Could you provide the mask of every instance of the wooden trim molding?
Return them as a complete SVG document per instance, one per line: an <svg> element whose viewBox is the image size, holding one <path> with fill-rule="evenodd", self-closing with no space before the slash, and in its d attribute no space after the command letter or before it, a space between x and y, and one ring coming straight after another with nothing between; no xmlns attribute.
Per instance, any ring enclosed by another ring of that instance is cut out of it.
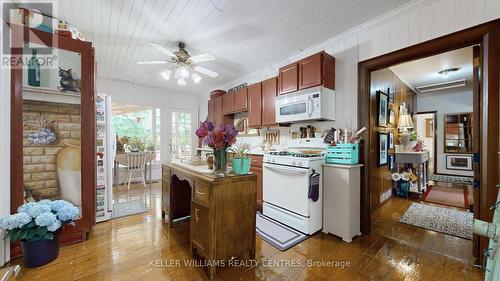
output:
<svg viewBox="0 0 500 281"><path fill-rule="evenodd" d="M480 193L479 212L479 219L491 221L493 212L488 208L496 198L499 169L498 151L500 150L499 139L500 134L499 129L499 107L500 103L499 99L500 91L499 81L500 77L499 65L500 57L500 20L496 20L412 46L358 63L358 127L366 127L370 131L370 120L374 115L370 108L370 72L405 62L431 56L469 46L480 45L482 63L481 68L482 76L481 86L480 120L479 137L480 135L481 149L480 154L481 158ZM360 162L365 165L362 171L361 188L361 230L364 235L371 232L370 183L370 163L377 159L370 159L371 140L367 138L362 141L360 148ZM487 247L487 239L482 238L479 245L481 252Z"/></svg>

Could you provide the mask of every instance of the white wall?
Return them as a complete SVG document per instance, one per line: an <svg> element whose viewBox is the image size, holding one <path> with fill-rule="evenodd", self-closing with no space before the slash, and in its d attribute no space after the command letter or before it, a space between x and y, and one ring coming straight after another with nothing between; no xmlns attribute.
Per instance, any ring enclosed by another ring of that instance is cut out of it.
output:
<svg viewBox="0 0 500 281"><path fill-rule="evenodd" d="M426 41L495 19L500 18L500 1L496 0L416 0L365 23L355 27L341 34L294 55L285 60L264 66L258 71L219 87L224 90L245 82L252 84L277 75L279 67L320 51L324 50L336 58L337 121L320 125L324 127L334 126L338 127L357 126L357 66L358 62ZM208 93L200 96L200 118L204 119L207 114L207 107Z"/></svg>
<svg viewBox="0 0 500 281"><path fill-rule="evenodd" d="M193 118L192 125L194 130L196 129L198 117L198 105L199 97L193 94L178 92L172 92L167 90L133 84L121 81L116 81L104 79L97 79L96 84L98 93L107 94L111 96L112 103L116 103L130 105L135 105L158 108L161 110L161 130L160 134L161 142L161 154L162 160L169 159L168 150L169 144L168 140L169 132L169 127L166 125L171 122L171 118L167 113L172 110L186 111L192 113ZM195 146L197 139L193 133L193 145Z"/></svg>
<svg viewBox="0 0 500 281"><path fill-rule="evenodd" d="M433 111L437 111L437 155L436 159L437 169L436 168L438 174L447 174L465 176L472 176L474 175L473 171L463 171L446 169L446 154L444 152L444 115L450 113L454 113L473 112L473 95L471 90L465 90L467 91L455 92L439 92L420 94L417 95L417 112ZM450 155L457 155L455 154L447 154Z"/></svg>

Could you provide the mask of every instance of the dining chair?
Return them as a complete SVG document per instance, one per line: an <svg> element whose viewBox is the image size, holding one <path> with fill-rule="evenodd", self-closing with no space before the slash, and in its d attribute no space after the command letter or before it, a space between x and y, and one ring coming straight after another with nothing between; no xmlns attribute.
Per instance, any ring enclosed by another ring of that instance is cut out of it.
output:
<svg viewBox="0 0 500 281"><path fill-rule="evenodd" d="M141 179L142 184L146 187L146 181L144 171L145 173L146 157L146 153L142 152L132 152L126 154L126 170L128 179L124 184L128 184L127 190L128 189L129 191L130 187L131 181L137 179ZM132 178L132 174L137 174L140 173L141 177L136 178Z"/></svg>

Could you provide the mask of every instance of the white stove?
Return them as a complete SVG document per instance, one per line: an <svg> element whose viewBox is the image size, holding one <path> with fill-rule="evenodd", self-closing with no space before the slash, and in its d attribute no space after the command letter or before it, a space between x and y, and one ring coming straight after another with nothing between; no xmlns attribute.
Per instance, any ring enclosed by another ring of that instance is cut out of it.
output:
<svg viewBox="0 0 500 281"><path fill-rule="evenodd" d="M263 162L263 214L273 219L309 235L314 233L322 229L322 165L325 161L325 155L321 153L315 154L308 154L300 153L300 149L317 149L324 150L325 146L321 142L311 143L301 140L303 142L292 148L291 152L273 152L264 155Z"/></svg>

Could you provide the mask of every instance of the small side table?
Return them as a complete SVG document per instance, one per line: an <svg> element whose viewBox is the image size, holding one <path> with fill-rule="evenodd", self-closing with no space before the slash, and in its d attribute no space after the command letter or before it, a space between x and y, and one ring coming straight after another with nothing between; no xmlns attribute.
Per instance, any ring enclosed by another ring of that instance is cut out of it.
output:
<svg viewBox="0 0 500 281"><path fill-rule="evenodd" d="M428 170L429 152L427 151L415 152L412 151L408 152L395 152L395 162L399 173L400 169L400 165L403 164L412 165L415 171L417 178L417 184L416 189L410 186L410 191L417 193L420 195L427 189L428 177Z"/></svg>
<svg viewBox="0 0 500 281"><path fill-rule="evenodd" d="M323 232L333 234L342 238L346 242L350 243L355 236L361 235L360 230L360 171L362 164L351 165L335 164L323 164L323 210Z"/></svg>

